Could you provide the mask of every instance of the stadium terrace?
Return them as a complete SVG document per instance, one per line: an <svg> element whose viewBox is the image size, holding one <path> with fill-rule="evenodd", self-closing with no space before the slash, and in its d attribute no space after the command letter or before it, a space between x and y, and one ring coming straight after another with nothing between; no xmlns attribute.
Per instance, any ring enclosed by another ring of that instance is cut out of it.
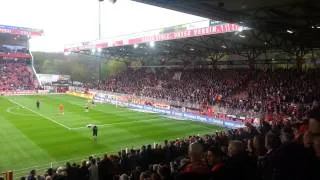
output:
<svg viewBox="0 0 320 180"><path fill-rule="evenodd" d="M0 122L1 126L0 171L0 180L28 179L33 180L200 180L318 180L320 163L320 60L320 25L318 21L320 5L317 1L292 0L260 2L250 1L184 1L174 2L150 0L134 1L217 19L197 22L139 33L66 45L63 51L71 56L55 55L71 58L64 62L59 61L61 66L54 66L55 57L49 66L70 70L75 67L76 71L59 71L55 74L35 71L33 55L29 49L29 39L43 34L43 30L0 25ZM86 64L90 60L97 60L83 67L78 64ZM81 74L83 81L78 80Z"/></svg>

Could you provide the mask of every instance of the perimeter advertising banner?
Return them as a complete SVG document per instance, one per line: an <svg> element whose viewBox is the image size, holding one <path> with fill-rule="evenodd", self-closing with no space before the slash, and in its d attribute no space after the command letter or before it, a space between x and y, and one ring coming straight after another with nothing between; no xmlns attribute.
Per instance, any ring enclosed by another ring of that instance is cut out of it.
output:
<svg viewBox="0 0 320 180"><path fill-rule="evenodd" d="M224 23L219 21L217 21L205 20L206 21L201 21L193 23L165 28L141 33L137 33L129 35L106 39L102 40L94 41L83 42L69 45L66 45L64 51L67 52L74 52L84 50L113 47L146 43L160 41L179 39L193 37L225 33L229 32L240 31L248 29L247 27L244 27L237 24Z"/></svg>
<svg viewBox="0 0 320 180"><path fill-rule="evenodd" d="M94 94L91 93L87 93L75 91L67 91L67 94L74 96L80 97L88 99L93 99L94 98Z"/></svg>
<svg viewBox="0 0 320 180"><path fill-rule="evenodd" d="M135 109L141 109L166 115L168 116L172 116L182 118L182 120L189 120L201 122L211 124L213 124L228 128L240 128L245 126L244 123L240 122L224 120L219 119L207 116L191 113L172 110L165 108L144 105L142 104L138 104L131 102L127 102L119 101L116 99L119 97L105 93L96 93L94 97L93 98L94 101L101 103L108 103L115 104L121 106L129 107Z"/></svg>
<svg viewBox="0 0 320 180"><path fill-rule="evenodd" d="M0 95L9 95L7 96L16 95L34 95L47 94L50 92L47 90L24 90L18 91L19 90L15 91L0 91Z"/></svg>

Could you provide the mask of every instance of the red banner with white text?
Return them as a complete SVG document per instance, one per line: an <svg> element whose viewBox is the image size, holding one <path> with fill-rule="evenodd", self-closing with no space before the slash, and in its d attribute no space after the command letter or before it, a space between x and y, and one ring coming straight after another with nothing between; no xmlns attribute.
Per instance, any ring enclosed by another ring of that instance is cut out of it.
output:
<svg viewBox="0 0 320 180"><path fill-rule="evenodd" d="M187 29L182 31L172 32L160 34L160 33L152 35L134 37L134 36L120 38L118 39L108 39L88 42L84 42L65 46L64 52L75 52L83 50L88 50L93 49L113 47L138 44L152 42L170 40L201 36L231 32L244 30L249 28L241 26L237 24L223 23L216 25L212 26L202 27L191 29Z"/></svg>
<svg viewBox="0 0 320 180"><path fill-rule="evenodd" d="M0 58L7 59L14 59L16 58L21 59L25 58L26 59L30 59L31 57L31 55L26 53L10 53L0 52Z"/></svg>

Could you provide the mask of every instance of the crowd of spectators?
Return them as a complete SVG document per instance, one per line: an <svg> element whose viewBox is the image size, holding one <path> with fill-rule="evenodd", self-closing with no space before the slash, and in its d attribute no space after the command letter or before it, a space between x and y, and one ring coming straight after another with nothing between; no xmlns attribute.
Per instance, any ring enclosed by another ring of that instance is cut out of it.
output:
<svg viewBox="0 0 320 180"><path fill-rule="evenodd" d="M280 121L279 115L275 121L269 121L265 118L261 118L258 127L248 123L245 128L231 130L200 136L194 135L184 139L165 140L163 144L145 145L138 149L121 150L118 154L106 155L102 158L91 156L81 164L67 162L65 166L50 168L43 174L39 174L33 169L29 175L20 179L35 180L114 180L156 180L193 179L232 180L236 179L245 180L314 180L320 178L316 171L320 169L320 109L316 102L320 97L320 84L319 71L313 70L306 72L298 72L294 70L265 71L259 70L254 71L240 70L171 70L150 71L145 69L135 70L130 69L117 76L113 77L104 83L99 85L99 89L142 96L185 102L204 103L225 107L232 110L249 111L285 115L290 118L286 121Z"/></svg>
<svg viewBox="0 0 320 180"><path fill-rule="evenodd" d="M110 91L154 98L164 99L166 100L202 104L213 105L227 109L227 114L245 114L249 112L263 114L297 115L301 117L305 111L302 108L309 108L320 99L320 81L319 77L320 73L318 70L310 70L306 72L299 72L295 70L278 70L274 71L268 70L261 70L249 71L248 69L228 70L195 69L177 70L160 69L156 71L151 71L148 69L141 69L137 70L130 69L116 76L111 78L103 84L98 85L100 89ZM177 72L182 74L179 78L174 78Z"/></svg>
<svg viewBox="0 0 320 180"><path fill-rule="evenodd" d="M140 96L145 96L154 98L158 98L183 102L194 102L199 103L205 101L212 102L218 96L229 96L234 90L238 90L248 79L248 75L246 70L225 70L221 72L207 69L185 70L175 70L161 69L155 72L149 72L145 69L134 70L129 68L128 70L114 77L110 78L110 80L105 83L105 85L100 87L101 89L130 94L134 94ZM181 73L180 77L174 78L177 73ZM233 78L237 76L237 80Z"/></svg>
<svg viewBox="0 0 320 180"><path fill-rule="evenodd" d="M144 146L140 149L131 149L127 151L122 151L115 155L105 155L102 159L91 156L80 165L79 164L67 162L65 166L59 167L57 169L49 168L44 176L36 174L36 170L32 170L28 176L20 179L35 180L114 180L175 180L173 179L182 180L232 180L236 179L243 180L315 180L319 178L318 170L320 170L320 110L319 107L309 112L309 118L303 121L296 119L286 122L278 122L272 123L262 122L259 127L255 127L249 124L244 128L231 130L203 136L191 136L185 139L165 140L164 144L148 145Z"/></svg>
<svg viewBox="0 0 320 180"><path fill-rule="evenodd" d="M28 67L27 62L24 60L8 60L6 61L1 61L0 64L0 91L7 91L28 90L34 90L35 88L33 73L30 67Z"/></svg>

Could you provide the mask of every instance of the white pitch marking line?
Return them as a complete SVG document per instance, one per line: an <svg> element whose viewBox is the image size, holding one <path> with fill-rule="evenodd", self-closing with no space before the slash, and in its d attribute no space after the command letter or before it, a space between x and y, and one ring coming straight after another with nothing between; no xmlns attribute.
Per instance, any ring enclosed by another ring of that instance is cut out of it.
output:
<svg viewBox="0 0 320 180"><path fill-rule="evenodd" d="M57 124L69 130L71 130L71 128L65 125L54 120L39 113L27 107L20 104L15 101L10 99L9 101L17 105L30 111L46 119L51 121L52 122Z"/></svg>
<svg viewBox="0 0 320 180"><path fill-rule="evenodd" d="M160 117L156 117L158 118L153 118L146 120L139 120L127 122L123 122L113 123L105 124L97 125L95 126L102 127L117 125L128 124L132 124L142 122L152 122L153 120L160 119L164 119ZM71 128L71 130L73 130L84 129L88 127L78 127L76 128Z"/></svg>
<svg viewBox="0 0 320 180"><path fill-rule="evenodd" d="M11 111L13 110L21 107L17 106L12 106L14 107L10 107L6 109L6 112L16 115L21 115L19 116L23 115L26 116L30 116L35 117L36 115L29 114L25 114L13 112Z"/></svg>

